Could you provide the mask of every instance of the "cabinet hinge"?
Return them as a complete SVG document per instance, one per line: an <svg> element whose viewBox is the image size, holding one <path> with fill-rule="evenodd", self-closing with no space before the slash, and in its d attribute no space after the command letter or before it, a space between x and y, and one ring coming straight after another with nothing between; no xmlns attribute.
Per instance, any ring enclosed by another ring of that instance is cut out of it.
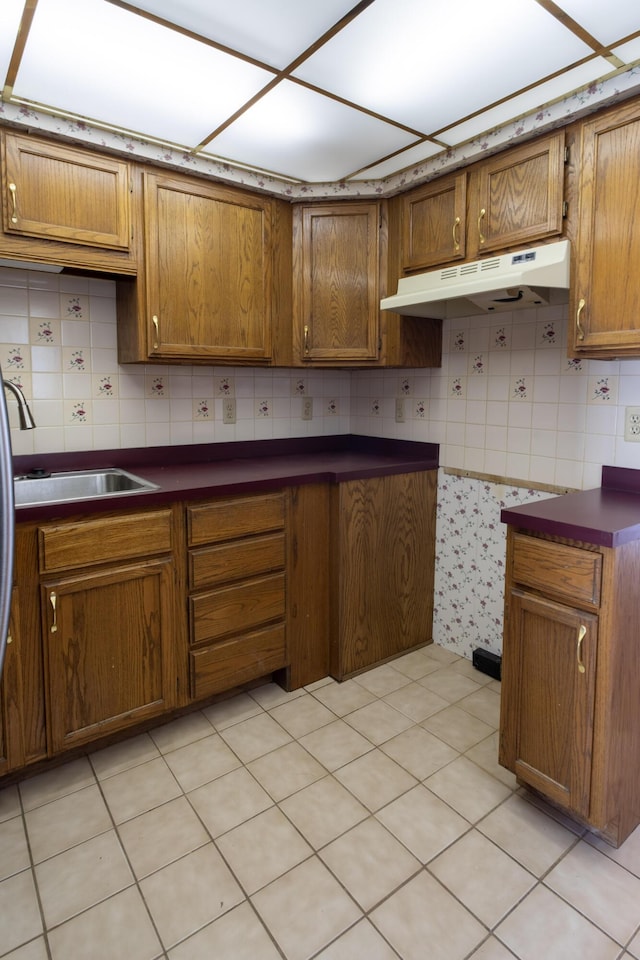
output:
<svg viewBox="0 0 640 960"><path fill-rule="evenodd" d="M562 208L562 215L563 219L568 217L568 209L569 205L567 201L563 201Z"/></svg>
<svg viewBox="0 0 640 960"><path fill-rule="evenodd" d="M569 161L569 147L565 146L564 151L564 162L566 165Z"/></svg>

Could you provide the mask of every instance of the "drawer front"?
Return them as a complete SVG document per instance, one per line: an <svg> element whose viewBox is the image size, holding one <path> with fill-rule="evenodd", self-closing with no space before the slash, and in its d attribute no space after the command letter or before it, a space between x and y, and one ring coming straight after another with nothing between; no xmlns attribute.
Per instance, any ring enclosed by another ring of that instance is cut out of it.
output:
<svg viewBox="0 0 640 960"><path fill-rule="evenodd" d="M195 700L228 689L240 684L266 675L287 665L285 626L281 624L225 641L190 653L190 669L191 695Z"/></svg>
<svg viewBox="0 0 640 960"><path fill-rule="evenodd" d="M599 605L601 592L602 558L601 554L562 544L530 537L515 533L513 555L513 582L562 597L573 603L585 603L595 606Z"/></svg>
<svg viewBox="0 0 640 960"><path fill-rule="evenodd" d="M190 598L190 622L192 643L197 643L245 632L267 622L285 618L285 575L280 573L203 594Z"/></svg>
<svg viewBox="0 0 640 960"><path fill-rule="evenodd" d="M285 497L282 492L258 497L249 497L227 500L193 506L187 509L188 542L190 546L212 543L263 533L284 527L285 515Z"/></svg>
<svg viewBox="0 0 640 960"><path fill-rule="evenodd" d="M196 589L259 575L285 568L285 538L282 532L241 541L234 541L216 546L192 550L189 555L189 589Z"/></svg>
<svg viewBox="0 0 640 960"><path fill-rule="evenodd" d="M91 565L113 560L120 560L172 551L172 515L170 510L160 510L142 514L134 514L42 526L38 530L40 572L47 573Z"/></svg>

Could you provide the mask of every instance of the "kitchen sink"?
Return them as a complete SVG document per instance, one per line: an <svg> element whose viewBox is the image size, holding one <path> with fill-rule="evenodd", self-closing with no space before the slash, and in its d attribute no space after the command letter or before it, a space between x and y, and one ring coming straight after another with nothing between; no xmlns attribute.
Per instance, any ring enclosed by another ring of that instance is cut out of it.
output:
<svg viewBox="0 0 640 960"><path fill-rule="evenodd" d="M15 507L43 505L125 495L152 491L158 489L157 485L118 468L53 473L41 476L33 474L14 477Z"/></svg>

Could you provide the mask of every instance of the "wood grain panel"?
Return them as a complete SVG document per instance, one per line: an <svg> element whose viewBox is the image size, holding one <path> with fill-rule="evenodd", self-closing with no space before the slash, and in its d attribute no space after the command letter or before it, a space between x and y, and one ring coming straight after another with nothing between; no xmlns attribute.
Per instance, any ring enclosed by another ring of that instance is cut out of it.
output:
<svg viewBox="0 0 640 960"><path fill-rule="evenodd" d="M5 136L5 161L3 173L4 196L10 196L10 202L4 206L5 212L4 229L9 232L100 247L127 250L130 242L129 165L116 158L7 132ZM15 208L7 185L15 183Z"/></svg>
<svg viewBox="0 0 640 960"><path fill-rule="evenodd" d="M173 705L172 664L170 622L172 614L172 563L168 560L161 560L43 583L43 628L47 639L46 650L49 691L48 718L52 751L58 751L93 739L163 712ZM56 596L55 613L51 601L52 591Z"/></svg>
<svg viewBox="0 0 640 960"><path fill-rule="evenodd" d="M187 512L187 526L188 542L190 546L212 543L264 533L284 527L285 517L285 498L282 492L254 497L246 497L218 500L188 507Z"/></svg>
<svg viewBox="0 0 640 960"><path fill-rule="evenodd" d="M191 589L199 589L281 569L285 567L285 538L283 532L231 542L220 545L189 551L189 577Z"/></svg>
<svg viewBox="0 0 640 960"><path fill-rule="evenodd" d="M566 545L515 534L513 546L513 581L542 591L553 596L564 597L574 605L586 604L596 607L600 601L602 572L602 556L598 553L590 552Z"/></svg>
<svg viewBox="0 0 640 960"><path fill-rule="evenodd" d="M467 171L455 175L440 178L424 186L408 192L403 197L403 266L405 270L423 269L438 264L464 258L466 251L466 219Z"/></svg>
<svg viewBox="0 0 640 960"><path fill-rule="evenodd" d="M208 646L190 653L191 691L192 697L198 699L269 674L286 666L287 660L284 624L278 625Z"/></svg>
<svg viewBox="0 0 640 960"><path fill-rule="evenodd" d="M332 522L334 541L338 551L333 572L333 600L331 643L332 675L341 678L414 647L431 641L432 633L436 471L427 471L341 483L333 493Z"/></svg>
<svg viewBox="0 0 640 960"><path fill-rule="evenodd" d="M170 510L158 510L145 513L136 513L43 526L38 529L39 543L40 571L46 573L100 563L113 560L120 560L170 551L172 547L172 515Z"/></svg>
<svg viewBox="0 0 640 960"><path fill-rule="evenodd" d="M263 578L248 580L239 584L191 597L189 602L190 608L191 639L193 643L203 642L235 633L244 632L260 624L285 618L285 574L274 574Z"/></svg>

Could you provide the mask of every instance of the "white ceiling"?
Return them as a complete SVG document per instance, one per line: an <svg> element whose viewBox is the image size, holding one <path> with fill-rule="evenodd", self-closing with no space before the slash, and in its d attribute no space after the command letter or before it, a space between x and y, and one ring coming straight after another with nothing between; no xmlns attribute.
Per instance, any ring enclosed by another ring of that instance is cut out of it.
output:
<svg viewBox="0 0 640 960"><path fill-rule="evenodd" d="M82 119L96 126L116 130L303 184L382 179L513 121L640 62L640 4L635 0L361 0L194 0L0 0L0 74L3 100L24 109Z"/></svg>

